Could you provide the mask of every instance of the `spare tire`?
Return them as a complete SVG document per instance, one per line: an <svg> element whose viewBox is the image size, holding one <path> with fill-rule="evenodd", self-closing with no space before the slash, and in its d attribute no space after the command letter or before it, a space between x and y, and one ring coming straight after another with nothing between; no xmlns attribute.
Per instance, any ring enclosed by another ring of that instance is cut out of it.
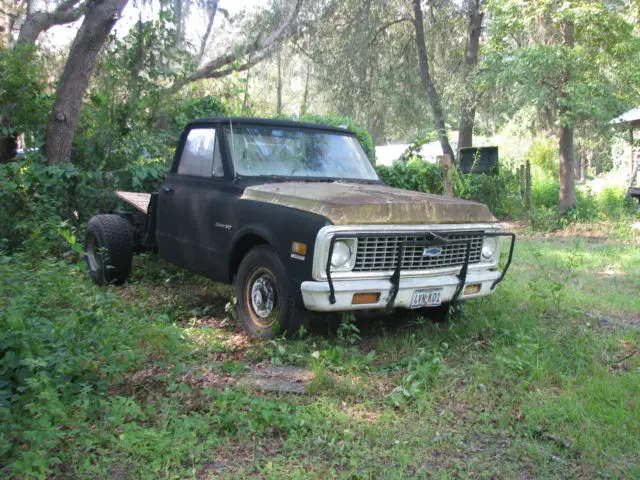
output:
<svg viewBox="0 0 640 480"><path fill-rule="evenodd" d="M105 214L92 217L88 223L85 241L85 253L89 274L98 285L123 284L130 274L133 255L133 227L126 219L114 214Z"/></svg>

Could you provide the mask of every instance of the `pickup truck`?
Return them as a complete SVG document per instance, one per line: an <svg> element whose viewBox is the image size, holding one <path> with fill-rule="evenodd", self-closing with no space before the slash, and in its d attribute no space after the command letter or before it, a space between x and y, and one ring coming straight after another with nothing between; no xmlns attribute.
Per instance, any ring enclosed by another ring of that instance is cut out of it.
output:
<svg viewBox="0 0 640 480"><path fill-rule="evenodd" d="M485 204L394 188L384 185L355 135L342 128L289 121L246 118L210 118L191 121L183 132L171 168L160 191L149 194L117 191L117 196L134 207L134 212L117 211L92 217L88 223L85 244L89 275L100 285L124 283L130 273L133 254L144 250L156 250L162 259L216 281L235 284L238 317L249 334L267 339L281 331L296 332L307 312L387 311L398 308L431 310L426 312L445 316L454 302L490 295L504 277L511 261L516 236L503 230ZM508 257L501 272L499 264L500 252L505 236L511 240Z"/></svg>

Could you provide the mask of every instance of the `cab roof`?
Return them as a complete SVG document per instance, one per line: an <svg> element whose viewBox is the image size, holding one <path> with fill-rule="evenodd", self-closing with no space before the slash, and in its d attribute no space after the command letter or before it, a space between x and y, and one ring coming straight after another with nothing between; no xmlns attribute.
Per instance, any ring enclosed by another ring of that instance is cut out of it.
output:
<svg viewBox="0 0 640 480"><path fill-rule="evenodd" d="M208 118L202 118L191 120L188 124L188 126L196 125L215 124L249 125L256 126L284 127L291 128L300 128L344 134L355 135L345 127L336 127L323 124L276 119L257 118L245 117L210 117Z"/></svg>

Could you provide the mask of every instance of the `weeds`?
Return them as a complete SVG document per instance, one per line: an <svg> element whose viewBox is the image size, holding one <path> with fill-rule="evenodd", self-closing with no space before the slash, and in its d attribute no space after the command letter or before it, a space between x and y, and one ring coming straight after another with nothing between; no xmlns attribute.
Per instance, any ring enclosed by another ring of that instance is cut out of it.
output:
<svg viewBox="0 0 640 480"><path fill-rule="evenodd" d="M0 256L0 323L5 334L0 342L0 475L4 478L102 478L119 475L146 478L195 478L244 476L299 477L353 476L398 478L409 473L415 476L473 476L480 472L500 472L506 479L525 475L542 478L603 475L634 478L640 474L637 458L640 425L636 419L640 392L637 321L640 257L635 246L553 240L519 241L512 269L494 296L465 303L464 315L443 329L426 320L408 323L399 316L367 321L347 314L333 335L320 335L312 328L297 338L228 343L238 337L236 322L223 311L230 292L188 276L176 277L172 268L147 256L125 288L97 288L89 282L83 264L41 258L36 264L22 254ZM295 365L315 375L305 395L268 393L242 389L239 380L260 362ZM202 287L216 292L216 306L199 299Z"/></svg>

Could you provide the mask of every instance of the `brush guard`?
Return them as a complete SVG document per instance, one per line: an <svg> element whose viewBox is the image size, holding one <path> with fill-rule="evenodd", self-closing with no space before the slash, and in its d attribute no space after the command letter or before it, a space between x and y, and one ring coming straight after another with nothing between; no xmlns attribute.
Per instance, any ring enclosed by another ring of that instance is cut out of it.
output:
<svg viewBox="0 0 640 480"><path fill-rule="evenodd" d="M416 246L427 247L465 243L464 261L457 276L458 282L454 295L450 301L452 305L457 301L464 288L467 276L471 251L471 240L457 239L451 240L434 232L424 232L424 240L403 243L398 246L394 272L389 279L391 286L386 309L392 310L399 289L404 255L408 246ZM331 304L336 304L335 291L331 274L331 259L336 241L342 239L370 237L370 233L341 233L333 236L330 242L325 272L329 286L329 300ZM491 286L492 291L503 280L511 264L515 243L515 234L511 232L485 232L482 237L507 237L511 239L508 257L505 266L500 275ZM455 232L455 234L465 236L467 232ZM404 232L390 236L406 236ZM468 236L475 235L470 232Z"/></svg>

